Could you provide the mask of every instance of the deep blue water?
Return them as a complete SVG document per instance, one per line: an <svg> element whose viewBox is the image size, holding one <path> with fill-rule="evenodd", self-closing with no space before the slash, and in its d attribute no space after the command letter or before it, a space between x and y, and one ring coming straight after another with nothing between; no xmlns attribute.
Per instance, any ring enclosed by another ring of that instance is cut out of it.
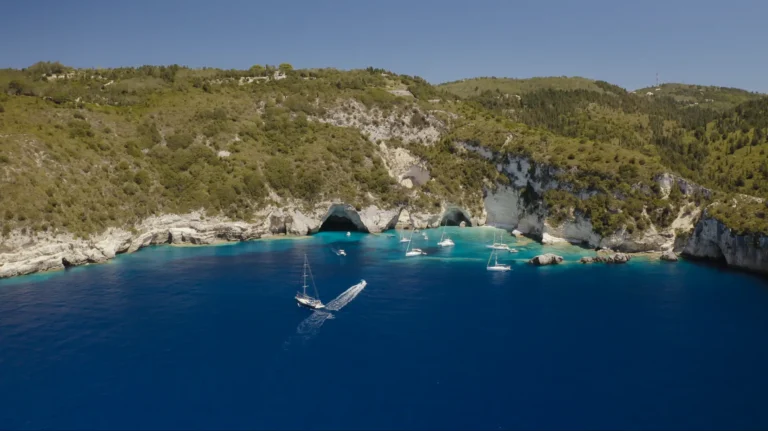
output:
<svg viewBox="0 0 768 431"><path fill-rule="evenodd" d="M444 251L433 246L439 235L431 230L427 256L405 259L396 237L326 232L309 238L268 240L212 247L152 247L102 265L0 281L0 428L117 428L144 429L335 428L524 429L583 428L768 428L768 281L757 276L688 262L672 264L636 259L625 265L581 265L576 263L537 268L521 263L543 249L538 243L518 244L521 253L501 255L501 261L513 261L512 273L492 273L485 270L492 229L455 229L450 229L457 246ZM306 320L312 313L296 306L293 297L300 284L302 254L308 255L322 300L328 302L363 278L369 285L331 319ZM591 252L571 247L557 251L570 260ZM342 246L349 256L337 257L331 248Z"/></svg>

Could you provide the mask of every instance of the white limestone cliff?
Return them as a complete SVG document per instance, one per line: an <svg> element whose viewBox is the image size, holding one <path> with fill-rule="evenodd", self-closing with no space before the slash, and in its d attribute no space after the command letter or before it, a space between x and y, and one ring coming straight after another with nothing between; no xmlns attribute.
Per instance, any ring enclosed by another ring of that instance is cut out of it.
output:
<svg viewBox="0 0 768 431"><path fill-rule="evenodd" d="M694 229L683 251L683 255L688 257L717 260L723 260L729 265L759 272L768 273L768 236L762 235L738 235L718 220L705 214Z"/></svg>

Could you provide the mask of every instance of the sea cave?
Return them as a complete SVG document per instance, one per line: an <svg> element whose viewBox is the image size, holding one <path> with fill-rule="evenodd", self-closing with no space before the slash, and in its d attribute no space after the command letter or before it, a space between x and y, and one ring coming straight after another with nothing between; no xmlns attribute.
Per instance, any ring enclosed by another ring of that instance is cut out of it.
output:
<svg viewBox="0 0 768 431"><path fill-rule="evenodd" d="M350 206L342 205L333 205L329 210L319 229L319 232L335 231L368 232L368 230L361 220L359 215L355 209Z"/></svg>
<svg viewBox="0 0 768 431"><path fill-rule="evenodd" d="M467 227L473 226L468 216L465 211L459 208L450 208L445 211L442 217L440 223L441 225L454 226L459 226L463 221Z"/></svg>

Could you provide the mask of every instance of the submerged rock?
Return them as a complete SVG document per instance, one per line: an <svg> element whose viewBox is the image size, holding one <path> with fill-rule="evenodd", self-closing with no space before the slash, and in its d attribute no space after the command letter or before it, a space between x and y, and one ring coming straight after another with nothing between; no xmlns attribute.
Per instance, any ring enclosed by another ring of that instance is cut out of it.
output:
<svg viewBox="0 0 768 431"><path fill-rule="evenodd" d="M666 251L661 254L660 259L664 261L674 262L678 261L678 257L674 252L670 250L671 251Z"/></svg>
<svg viewBox="0 0 768 431"><path fill-rule="evenodd" d="M564 257L550 253L545 254L536 256L529 260L528 263L539 266L546 265L560 264L563 260Z"/></svg>
<svg viewBox="0 0 768 431"><path fill-rule="evenodd" d="M590 257L586 256L580 259L580 263L585 264L590 264L595 262L596 261L594 257Z"/></svg>

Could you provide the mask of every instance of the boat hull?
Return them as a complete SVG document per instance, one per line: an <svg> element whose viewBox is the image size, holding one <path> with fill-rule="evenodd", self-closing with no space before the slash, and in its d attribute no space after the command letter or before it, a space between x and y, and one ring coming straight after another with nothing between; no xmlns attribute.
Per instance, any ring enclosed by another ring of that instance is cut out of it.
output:
<svg viewBox="0 0 768 431"><path fill-rule="evenodd" d="M451 247L455 245L453 241L451 240L443 240L445 241L438 242L438 246L443 247Z"/></svg>
<svg viewBox="0 0 768 431"><path fill-rule="evenodd" d="M323 309L326 307L318 300L314 300L297 296L295 299L300 307L301 306L312 309Z"/></svg>
<svg viewBox="0 0 768 431"><path fill-rule="evenodd" d="M487 270L490 271L503 272L507 271L511 271L511 267L507 265L498 265L500 266L495 266L487 267Z"/></svg>

